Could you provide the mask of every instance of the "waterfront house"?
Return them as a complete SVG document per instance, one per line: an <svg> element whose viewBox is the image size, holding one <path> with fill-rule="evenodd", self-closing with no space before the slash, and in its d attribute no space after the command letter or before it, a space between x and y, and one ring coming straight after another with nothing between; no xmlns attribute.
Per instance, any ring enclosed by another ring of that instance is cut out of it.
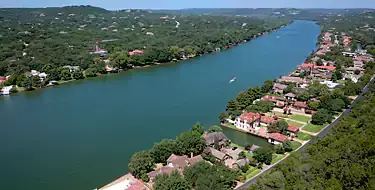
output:
<svg viewBox="0 0 375 190"><path fill-rule="evenodd" d="M307 79L303 79L299 77L283 76L279 79L278 78L278 82L296 83L299 84L309 83L309 80Z"/></svg>
<svg viewBox="0 0 375 190"><path fill-rule="evenodd" d="M9 85L11 86L3 86L1 90L1 95L8 95L12 92L10 92L13 87L13 85Z"/></svg>
<svg viewBox="0 0 375 190"><path fill-rule="evenodd" d="M272 89L274 93L276 93L283 94L283 90L287 88L289 86L287 85L286 85L278 83L274 83L273 85L273 89Z"/></svg>
<svg viewBox="0 0 375 190"><path fill-rule="evenodd" d="M297 96L293 93L288 93L285 95L285 99L286 97L289 101L290 100L294 101L296 97Z"/></svg>
<svg viewBox="0 0 375 190"><path fill-rule="evenodd" d="M308 104L307 106L306 102L297 102L299 101L292 103L291 108L294 110L291 110L297 112L301 113L305 113L308 108Z"/></svg>
<svg viewBox="0 0 375 190"><path fill-rule="evenodd" d="M214 133L209 133L204 135L205 142L206 146L213 147L216 145L220 146L218 148L225 146L229 141L229 139L221 132L212 132Z"/></svg>
<svg viewBox="0 0 375 190"><path fill-rule="evenodd" d="M247 131L252 131L250 130L256 129L259 127L260 121L260 114L258 113L249 112L245 112L235 119L235 121L234 125L239 129Z"/></svg>
<svg viewBox="0 0 375 190"><path fill-rule="evenodd" d="M272 96L266 95L267 96L263 96L261 99L261 101L270 101L274 103L277 103L278 101L285 102L286 100L285 98L276 96Z"/></svg>
<svg viewBox="0 0 375 190"><path fill-rule="evenodd" d="M151 184L157 175L164 174L169 174L176 170L182 175L183 175L184 168L188 166L191 166L201 161L203 161L203 158L200 156L202 155L194 156L192 152L190 158L187 157L189 156L184 155L180 156L173 154L167 159L167 165L164 166L154 171L150 172L147 174Z"/></svg>
<svg viewBox="0 0 375 190"><path fill-rule="evenodd" d="M239 155L242 151L242 150L236 147L232 147L234 148L226 148L222 149L221 153L222 152L225 153L228 157L234 160L238 160L239 156Z"/></svg>
<svg viewBox="0 0 375 190"><path fill-rule="evenodd" d="M288 137L282 134L278 133L270 133L269 135L268 142L272 144L281 144L285 141L288 140Z"/></svg>
<svg viewBox="0 0 375 190"><path fill-rule="evenodd" d="M98 190L149 190L149 188L141 181L137 179L130 173L129 173L125 175L108 184Z"/></svg>
<svg viewBox="0 0 375 190"><path fill-rule="evenodd" d="M250 153L253 154L255 149L262 148L258 146L254 144L253 144L250 149Z"/></svg>

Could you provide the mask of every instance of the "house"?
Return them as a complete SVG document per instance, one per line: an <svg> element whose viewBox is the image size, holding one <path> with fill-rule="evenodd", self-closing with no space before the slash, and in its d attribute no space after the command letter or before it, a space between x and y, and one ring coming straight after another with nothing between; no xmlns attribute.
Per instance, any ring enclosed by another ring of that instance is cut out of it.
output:
<svg viewBox="0 0 375 190"><path fill-rule="evenodd" d="M274 93L276 93L283 94L283 90L287 88L289 86L287 85L286 85L278 83L274 83L273 85L273 89L272 89Z"/></svg>
<svg viewBox="0 0 375 190"><path fill-rule="evenodd" d="M230 158L234 160L238 160L239 154L243 151L240 149L235 147L233 148L226 148L221 151L224 153Z"/></svg>
<svg viewBox="0 0 375 190"><path fill-rule="evenodd" d="M237 160L232 166L232 168L236 169L240 169L246 165L248 161L246 161L248 160L244 158L244 159Z"/></svg>
<svg viewBox="0 0 375 190"><path fill-rule="evenodd" d="M108 184L98 190L149 190L149 188L141 181L137 179L130 173L129 173L125 175Z"/></svg>
<svg viewBox="0 0 375 190"><path fill-rule="evenodd" d="M11 86L3 86L1 90L1 94L0 95L8 95L12 92L10 92L13 87L13 85L9 85Z"/></svg>
<svg viewBox="0 0 375 190"><path fill-rule="evenodd" d="M140 50L136 49L130 52L128 52L128 55L131 56L136 55L140 55L144 54L144 50Z"/></svg>
<svg viewBox="0 0 375 190"><path fill-rule="evenodd" d="M224 153L220 151L210 147L208 147L204 150L204 154L205 153L214 157L218 162L222 162L226 160L227 158L228 160L228 155L227 155Z"/></svg>
<svg viewBox="0 0 375 190"><path fill-rule="evenodd" d="M270 101L276 103L279 101L284 102L286 101L286 99L282 97L275 96L271 96L267 95L265 96L264 96L260 99L263 101Z"/></svg>
<svg viewBox="0 0 375 190"><path fill-rule="evenodd" d="M260 123L261 125L266 126L273 124L276 120L274 118L265 116L261 116Z"/></svg>
<svg viewBox="0 0 375 190"><path fill-rule="evenodd" d="M283 76L279 79L278 78L278 82L282 82L295 83L300 83L298 84L305 83L309 83L309 80L307 79L303 79L299 77Z"/></svg>
<svg viewBox="0 0 375 190"><path fill-rule="evenodd" d="M292 106L291 106L294 110L294 111L298 112L305 113L305 112L308 108L308 104L307 106L306 102L297 102L299 101L292 103Z"/></svg>
<svg viewBox="0 0 375 190"><path fill-rule="evenodd" d="M296 95L292 93L288 93L285 95L285 99L286 97L289 101L290 100L294 101L296 99Z"/></svg>
<svg viewBox="0 0 375 190"><path fill-rule="evenodd" d="M357 60L352 62L354 63L354 67L361 68L363 68L364 65L363 61Z"/></svg>
<svg viewBox="0 0 375 190"><path fill-rule="evenodd" d="M294 136L299 132L300 128L300 127L290 124L288 124L288 126L287 130L289 133L289 134Z"/></svg>
<svg viewBox="0 0 375 190"><path fill-rule="evenodd" d="M225 144L229 142L229 139L221 132L215 132L211 133L205 134L204 138L205 140L206 146L215 147L213 146L217 145L221 147L225 145Z"/></svg>
<svg viewBox="0 0 375 190"><path fill-rule="evenodd" d="M173 154L167 159L167 165L164 166L154 171L150 172L147 174L151 183L157 175L162 174L169 174L176 170L182 175L185 167L193 165L201 161L203 161L203 158L200 156L202 155L194 156L192 152L190 158L189 158L185 155L180 156Z"/></svg>
<svg viewBox="0 0 375 190"><path fill-rule="evenodd" d="M288 137L282 134L278 133L270 133L269 135L268 142L272 144L281 144L285 141L288 140Z"/></svg>
<svg viewBox="0 0 375 190"><path fill-rule="evenodd" d="M337 83L330 81L321 81L320 84L324 84L328 86L329 89L332 89L342 84L338 83Z"/></svg>
<svg viewBox="0 0 375 190"><path fill-rule="evenodd" d="M78 66L73 66L67 65L62 67L65 68L69 69L69 72L73 73L72 72L80 71L80 67Z"/></svg>
<svg viewBox="0 0 375 190"><path fill-rule="evenodd" d="M250 149L250 153L253 154L254 150L260 148L262 148L258 146L254 144L253 144Z"/></svg>
<svg viewBox="0 0 375 190"><path fill-rule="evenodd" d="M154 171L152 171L147 174L149 179L149 182L152 183L154 179L157 175L164 174L170 174L177 168L172 167L168 165L164 166L162 166L162 167Z"/></svg>
<svg viewBox="0 0 375 190"><path fill-rule="evenodd" d="M308 89L306 88L296 87L298 88L293 89L297 92L301 92L308 91Z"/></svg>
<svg viewBox="0 0 375 190"><path fill-rule="evenodd" d="M260 121L260 115L259 113L247 112L242 114L240 115L242 116L236 117L234 125L238 128L247 131L252 131L250 130L255 129L259 127Z"/></svg>

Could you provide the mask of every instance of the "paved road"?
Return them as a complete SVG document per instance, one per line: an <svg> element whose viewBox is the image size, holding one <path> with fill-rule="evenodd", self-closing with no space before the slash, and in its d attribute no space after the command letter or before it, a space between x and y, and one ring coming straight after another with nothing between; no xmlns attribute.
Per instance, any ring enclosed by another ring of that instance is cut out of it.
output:
<svg viewBox="0 0 375 190"><path fill-rule="evenodd" d="M366 86L365 86L360 95L357 96L357 97L347 109L334 121L321 131L319 133L317 136L320 138L324 137L328 132L331 128L338 124L339 121L351 111L353 105L359 100L363 98L363 94L369 90L369 84L374 81L374 76ZM241 186L236 189L242 189L246 188L251 184L255 182L258 177L262 176L272 170L276 165L281 163L285 161L283 160L287 159L287 156L283 158L285 159L280 160L281 161L274 165L273 165L267 169L266 169L261 173L257 176L247 181ZM301 146L297 151L298 152L306 148L307 145L312 144L312 142L311 140Z"/></svg>

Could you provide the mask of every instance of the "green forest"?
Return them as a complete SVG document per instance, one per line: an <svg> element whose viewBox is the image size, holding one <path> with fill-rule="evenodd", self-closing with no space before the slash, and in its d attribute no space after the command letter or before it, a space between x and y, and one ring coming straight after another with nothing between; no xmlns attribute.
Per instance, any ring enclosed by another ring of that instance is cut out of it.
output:
<svg viewBox="0 0 375 190"><path fill-rule="evenodd" d="M60 67L68 65L80 67L81 71L87 71L86 77L107 73L104 69L104 61L113 67L126 68L130 65L137 66L142 66L168 62L212 52L230 47L246 40L250 40L264 32L271 31L289 23L289 19L271 18L266 20L247 17L200 15L179 15L160 13L154 13L142 10L131 10L109 11L100 8L88 6L73 6L58 8L28 8L0 9L0 75L20 75L31 70L46 72L49 76L46 80L54 80L79 79L83 76L72 76L62 77L64 70ZM107 55L101 58L97 55L90 55L88 50L95 50L95 44L96 40L101 40L99 47L108 51ZM143 50L145 54L129 56L128 52L135 50ZM12 84L22 86L23 82L22 76L19 81Z"/></svg>

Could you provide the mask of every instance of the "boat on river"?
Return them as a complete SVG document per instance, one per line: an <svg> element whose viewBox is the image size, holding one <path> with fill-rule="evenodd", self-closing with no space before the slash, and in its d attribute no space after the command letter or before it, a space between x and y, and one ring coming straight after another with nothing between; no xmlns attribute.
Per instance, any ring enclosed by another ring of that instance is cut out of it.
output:
<svg viewBox="0 0 375 190"><path fill-rule="evenodd" d="M231 83L236 81L236 77L234 77L228 82Z"/></svg>

